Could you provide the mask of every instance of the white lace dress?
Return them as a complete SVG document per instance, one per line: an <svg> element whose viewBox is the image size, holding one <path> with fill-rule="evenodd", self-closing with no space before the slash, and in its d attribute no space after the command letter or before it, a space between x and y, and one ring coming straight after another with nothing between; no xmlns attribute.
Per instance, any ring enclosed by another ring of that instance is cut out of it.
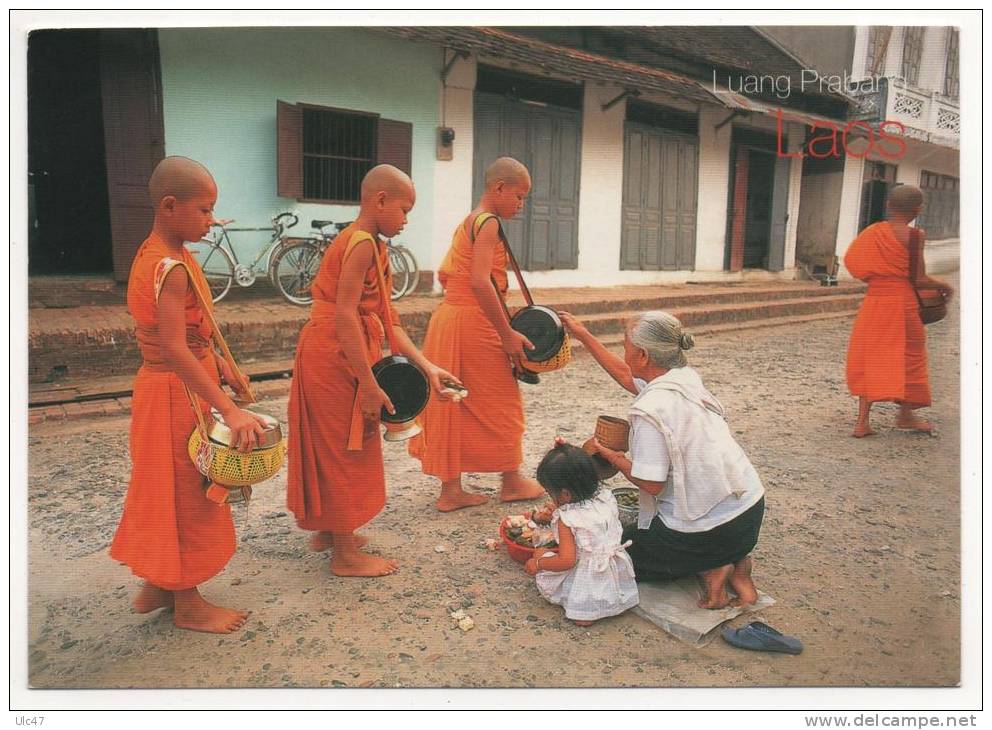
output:
<svg viewBox="0 0 992 730"><path fill-rule="evenodd" d="M549 602L563 606L567 618L581 620L595 620L619 614L636 605L639 599L632 562L624 547L631 543L621 544L622 531L616 501L611 491L605 488L599 490L595 496L581 502L560 506L553 514L552 525L557 539L559 523L565 524L573 533L576 545L577 559L572 569L563 572L541 571L536 574L536 583L539 591Z"/></svg>

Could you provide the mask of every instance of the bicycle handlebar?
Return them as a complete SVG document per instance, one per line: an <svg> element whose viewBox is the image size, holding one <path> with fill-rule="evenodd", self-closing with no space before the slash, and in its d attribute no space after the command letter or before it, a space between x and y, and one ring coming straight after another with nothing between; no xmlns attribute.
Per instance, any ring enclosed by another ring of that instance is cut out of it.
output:
<svg viewBox="0 0 992 730"><path fill-rule="evenodd" d="M272 219L273 226L282 230L285 230L294 226L298 223L299 219L298 215L294 212L290 211L286 211L276 215ZM287 224L281 222L284 217L292 220Z"/></svg>

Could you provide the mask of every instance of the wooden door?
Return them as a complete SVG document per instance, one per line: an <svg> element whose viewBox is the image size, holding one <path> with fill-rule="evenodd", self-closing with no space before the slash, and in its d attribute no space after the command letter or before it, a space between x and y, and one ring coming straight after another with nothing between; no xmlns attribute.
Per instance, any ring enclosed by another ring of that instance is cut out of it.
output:
<svg viewBox="0 0 992 730"><path fill-rule="evenodd" d="M788 196L790 176L791 159L775 157L775 161L771 203L768 266L769 271L782 271L785 267L785 247L786 227L788 219Z"/></svg>
<svg viewBox="0 0 992 730"><path fill-rule="evenodd" d="M101 79L108 192L115 278L119 281L126 281L135 251L151 229L153 210L147 191L148 180L157 163L164 157L164 130L157 33L153 30L128 30L101 30Z"/></svg>
<svg viewBox="0 0 992 730"><path fill-rule="evenodd" d="M624 159L624 175L621 244L621 268L631 270L690 270L694 269L697 196L698 144L695 137L632 122L625 124Z"/></svg>
<svg viewBox="0 0 992 730"><path fill-rule="evenodd" d="M532 189L524 210L504 227L521 267L527 270L539 270L577 268L577 232L581 131L581 114L577 111L548 105L544 107L511 100L501 95L480 92L475 95L474 124L475 147L473 164L474 195L477 200L484 190L484 176L487 166L500 156L511 156L526 164L532 176Z"/></svg>

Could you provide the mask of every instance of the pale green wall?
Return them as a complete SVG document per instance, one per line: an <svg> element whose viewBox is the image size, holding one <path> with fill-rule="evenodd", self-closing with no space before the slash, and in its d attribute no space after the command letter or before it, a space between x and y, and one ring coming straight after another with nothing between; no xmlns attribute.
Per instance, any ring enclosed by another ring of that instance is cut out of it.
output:
<svg viewBox="0 0 992 730"><path fill-rule="evenodd" d="M236 225L265 226L273 214L287 209L300 210L300 222L291 232L307 236L312 218L348 220L357 216L357 206L303 204L276 195L276 99L378 113L385 118L410 122L413 126L412 174L417 190L417 203L399 240L411 248L423 267L429 261L433 214L433 175L438 103L440 51L430 46L410 43L359 30L290 28L166 29L159 30L166 154L191 156L209 167L219 186L216 217L237 219ZM239 253L246 248L255 256L267 240L266 234L241 234L234 242Z"/></svg>

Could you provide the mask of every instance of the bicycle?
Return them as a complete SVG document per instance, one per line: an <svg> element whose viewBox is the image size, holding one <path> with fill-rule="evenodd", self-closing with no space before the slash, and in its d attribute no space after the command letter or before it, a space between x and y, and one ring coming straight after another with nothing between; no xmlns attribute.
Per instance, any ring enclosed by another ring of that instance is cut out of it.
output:
<svg viewBox="0 0 992 730"><path fill-rule="evenodd" d="M304 238L290 238L285 236L285 231L298 223L298 216L291 212L282 212L273 217L271 227L228 227L236 221L231 219L219 220L213 225L211 234L197 242L186 244L188 248L200 265L209 284L213 301L218 302L226 296L235 282L242 287L248 287L254 284L260 272L264 270L272 284L287 300L295 304L303 304L300 295L303 277L298 268L307 255L313 255L318 249L316 240ZM239 261L230 236L231 232L252 232L273 231L268 243L249 265L243 264ZM305 290L308 294L310 281L305 281ZM294 250L296 255L288 255L289 250ZM258 266L265 259L264 267Z"/></svg>
<svg viewBox="0 0 992 730"><path fill-rule="evenodd" d="M392 272L392 282L391 299L395 301L411 293L416 289L419 282L419 267L413 254L409 249L401 244L395 244L391 241L387 241L390 268ZM332 242L335 236L353 221L336 223L329 220L312 220L311 224L321 242L321 255ZM324 231L331 226L335 226L335 234Z"/></svg>

